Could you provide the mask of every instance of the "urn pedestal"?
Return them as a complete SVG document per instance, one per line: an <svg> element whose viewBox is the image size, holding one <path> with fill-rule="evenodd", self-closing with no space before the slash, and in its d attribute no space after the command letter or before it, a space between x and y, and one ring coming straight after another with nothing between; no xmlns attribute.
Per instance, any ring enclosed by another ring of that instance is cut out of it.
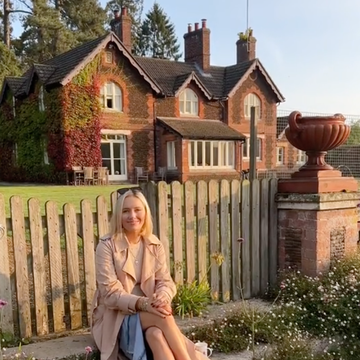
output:
<svg viewBox="0 0 360 360"><path fill-rule="evenodd" d="M333 116L302 117L300 112L294 111L289 115L288 124L285 130L285 134L289 142L298 149L305 151L308 158L307 162L296 172L292 174L291 179L285 179L279 181L278 189L279 193L300 193L304 194L315 193L342 192L356 192L358 189L357 181L352 177L343 177L340 171L336 170L331 166L325 162L325 156L327 152L345 143L350 133L350 126L345 123L345 119L340 113Z"/></svg>

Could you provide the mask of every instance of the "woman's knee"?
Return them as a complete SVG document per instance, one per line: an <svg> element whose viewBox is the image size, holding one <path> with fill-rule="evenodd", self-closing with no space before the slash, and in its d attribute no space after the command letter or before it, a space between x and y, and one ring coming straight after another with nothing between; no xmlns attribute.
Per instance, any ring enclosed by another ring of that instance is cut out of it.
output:
<svg viewBox="0 0 360 360"><path fill-rule="evenodd" d="M145 337L148 342L157 341L163 339L163 332L157 327L153 326L148 328L145 333Z"/></svg>

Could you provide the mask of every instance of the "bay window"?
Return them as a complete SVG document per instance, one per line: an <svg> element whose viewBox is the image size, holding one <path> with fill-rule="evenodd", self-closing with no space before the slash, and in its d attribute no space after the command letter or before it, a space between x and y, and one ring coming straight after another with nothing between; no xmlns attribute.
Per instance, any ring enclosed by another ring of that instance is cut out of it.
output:
<svg viewBox="0 0 360 360"><path fill-rule="evenodd" d="M203 141L197 140L195 141L190 141L189 144L188 149L189 167L193 169L225 168L235 168L235 143L232 141Z"/></svg>

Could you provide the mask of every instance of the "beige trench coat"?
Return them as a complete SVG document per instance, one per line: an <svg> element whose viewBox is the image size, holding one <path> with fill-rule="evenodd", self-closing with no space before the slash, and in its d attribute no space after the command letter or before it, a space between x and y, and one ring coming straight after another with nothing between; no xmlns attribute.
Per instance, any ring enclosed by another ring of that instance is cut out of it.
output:
<svg viewBox="0 0 360 360"><path fill-rule="evenodd" d="M134 266L132 261L128 260L128 243L124 237L115 243L110 237L105 237L99 244L96 251L96 276L98 289L95 294L93 305L91 331L95 342L101 353L101 360L116 360L119 353L117 335L125 315L135 314L135 306L138 296L131 294L136 283ZM144 238L144 254L140 288L147 297L151 297L156 292L165 291L172 300L176 292L176 287L167 268L165 251L163 245L157 237L153 235L148 238ZM201 360L207 358L195 350L194 343L185 337L190 357Z"/></svg>

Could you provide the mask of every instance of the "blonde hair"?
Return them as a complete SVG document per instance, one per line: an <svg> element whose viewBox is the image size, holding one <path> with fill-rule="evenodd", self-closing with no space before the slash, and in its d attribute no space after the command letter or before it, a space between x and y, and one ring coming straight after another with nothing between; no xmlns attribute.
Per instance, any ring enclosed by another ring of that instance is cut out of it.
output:
<svg viewBox="0 0 360 360"><path fill-rule="evenodd" d="M138 198L142 203L145 209L145 217L143 226L139 234L144 237L150 237L153 233L153 223L150 208L146 199L144 195L138 190L134 191L130 189L125 193L118 198L113 214L110 221L110 235L115 241L124 235L122 223L122 216L125 199L131 196Z"/></svg>

